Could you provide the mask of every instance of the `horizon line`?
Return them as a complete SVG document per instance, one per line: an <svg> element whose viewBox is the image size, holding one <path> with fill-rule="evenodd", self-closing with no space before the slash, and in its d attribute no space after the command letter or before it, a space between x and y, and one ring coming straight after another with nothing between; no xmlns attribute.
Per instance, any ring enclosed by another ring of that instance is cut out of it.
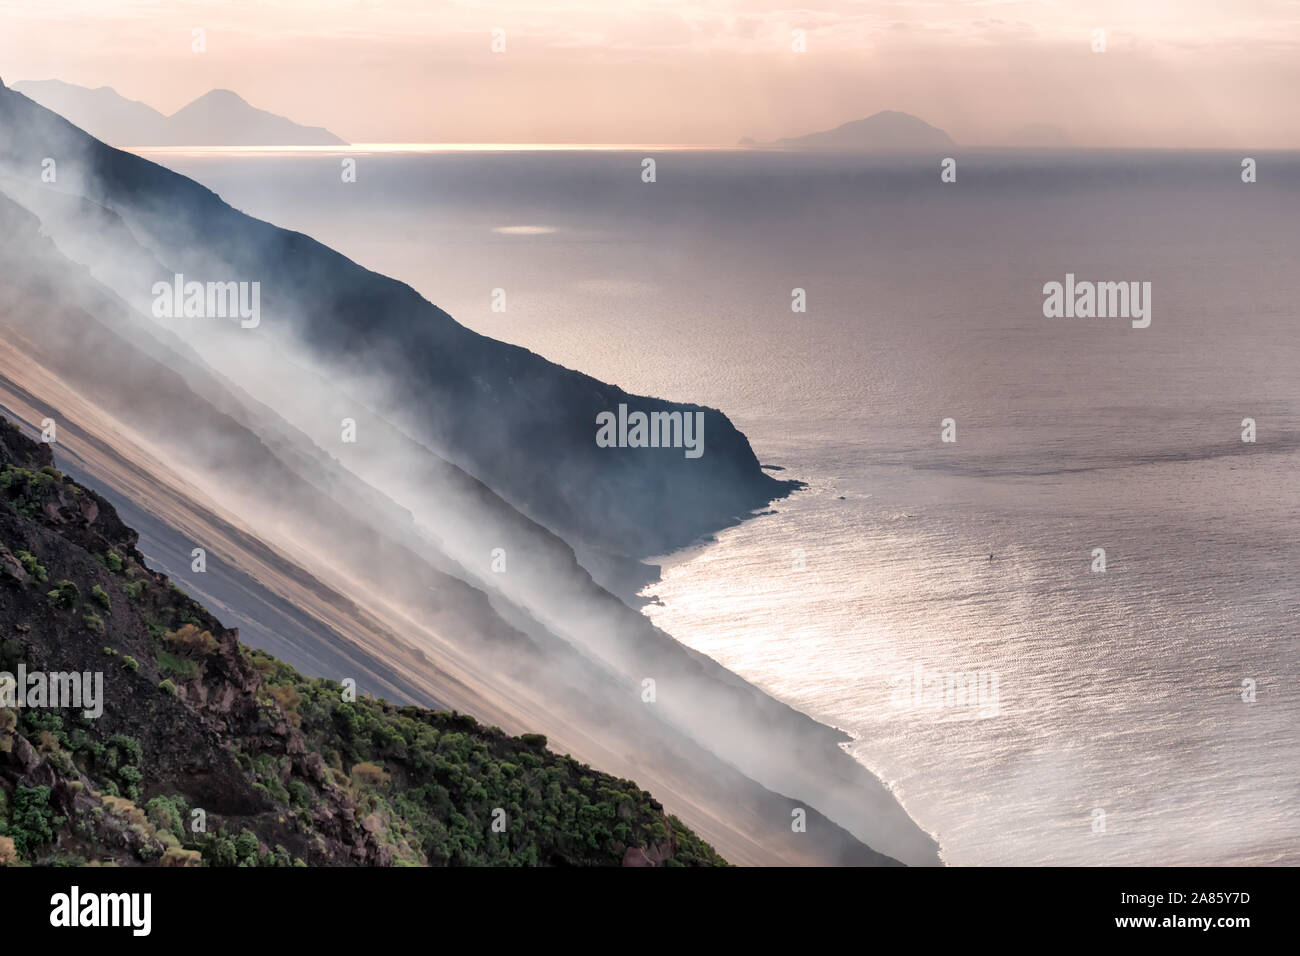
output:
<svg viewBox="0 0 1300 956"><path fill-rule="evenodd" d="M124 145L112 147L140 154L183 155L224 154L265 155L379 153L486 152L553 152L576 151L608 152L627 151L710 151L870 156L877 157L931 155L948 149L1017 152L1217 152L1238 153L1244 150L1259 153L1300 151L1300 146L1271 147L1217 146L1104 146L1076 145L1028 146L991 143L957 144L937 149L864 149L785 146L774 144L575 143L496 142L490 143L454 142L393 142L319 145L176 145L166 146Z"/></svg>

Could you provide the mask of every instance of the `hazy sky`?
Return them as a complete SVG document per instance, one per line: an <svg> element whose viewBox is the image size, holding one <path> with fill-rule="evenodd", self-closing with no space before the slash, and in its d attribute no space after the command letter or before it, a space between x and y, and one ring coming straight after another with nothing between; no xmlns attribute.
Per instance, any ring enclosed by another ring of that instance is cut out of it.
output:
<svg viewBox="0 0 1300 956"><path fill-rule="evenodd" d="M331 130L352 142L591 142L731 144L744 135L764 140L826 128L888 108L911 112L948 131L961 144L995 143L1025 123L1055 123L1082 145L1300 147L1300 0L1101 0L1090 2L995 0L824 0L800 7L794 0L463 0L226 0L0 0L0 75L7 81L55 78L91 87L103 85L169 113L211 88L232 88L256 106ZM505 53L491 52L493 27L505 30ZM193 29L206 31L206 52L192 51ZM791 50L795 29L806 30L806 53ZM1095 29L1105 30L1106 52L1091 51Z"/></svg>

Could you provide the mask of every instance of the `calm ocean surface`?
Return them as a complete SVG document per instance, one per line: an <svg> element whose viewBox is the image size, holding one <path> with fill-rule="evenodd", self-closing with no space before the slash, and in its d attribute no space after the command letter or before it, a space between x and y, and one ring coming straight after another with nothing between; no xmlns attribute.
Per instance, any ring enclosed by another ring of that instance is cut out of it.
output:
<svg viewBox="0 0 1300 956"><path fill-rule="evenodd" d="M357 183L341 183L339 156L154 156L252 215L308 234L375 270L407 282L468 326L633 390L721 407L749 437L759 457L810 488L712 542L668 558L650 615L664 629L805 711L854 735L853 754L890 784L952 864L1300 863L1300 153L1258 153L1259 182L1242 184L1239 153L957 153L958 182L941 184L936 161L672 150L661 151L360 154ZM1152 325L1134 330L1127 319L1044 319L1042 285L1070 274L1080 280L1151 282ZM973 704L942 694L943 681L969 680L985 694ZM641 182L642 156L657 157L657 183ZM791 312L792 289L806 290L807 313ZM939 440L944 418L956 420L956 443ZM1257 442L1242 443L1242 419L1256 421ZM505 289L507 311L491 312L492 290ZM1105 549L1105 573L1094 571L1094 548Z"/></svg>

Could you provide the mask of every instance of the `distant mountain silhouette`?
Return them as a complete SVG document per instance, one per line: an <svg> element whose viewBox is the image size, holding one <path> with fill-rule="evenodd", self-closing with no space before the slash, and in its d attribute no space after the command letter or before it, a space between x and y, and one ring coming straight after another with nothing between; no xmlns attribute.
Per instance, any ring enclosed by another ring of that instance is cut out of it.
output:
<svg viewBox="0 0 1300 956"><path fill-rule="evenodd" d="M279 116L253 107L236 94L227 90L212 90L176 112L170 119L173 139L180 145L344 145L345 141L321 127L305 127Z"/></svg>
<svg viewBox="0 0 1300 956"><path fill-rule="evenodd" d="M230 90L212 90L168 117L143 103L127 99L108 86L92 89L56 80L17 82L11 88L64 117L103 142L120 146L158 146L347 145L345 141L321 127L305 127L281 116L255 108Z"/></svg>
<svg viewBox="0 0 1300 956"><path fill-rule="evenodd" d="M25 81L14 84L13 88L71 121L99 138L126 145L151 145L161 143L165 138L167 117L146 104L123 97L110 87L91 89L54 80L31 82Z"/></svg>
<svg viewBox="0 0 1300 956"><path fill-rule="evenodd" d="M778 140L774 145L782 147L867 151L892 151L925 150L951 147L956 145L947 133L910 114L894 111L881 111L867 118L845 123L834 129Z"/></svg>

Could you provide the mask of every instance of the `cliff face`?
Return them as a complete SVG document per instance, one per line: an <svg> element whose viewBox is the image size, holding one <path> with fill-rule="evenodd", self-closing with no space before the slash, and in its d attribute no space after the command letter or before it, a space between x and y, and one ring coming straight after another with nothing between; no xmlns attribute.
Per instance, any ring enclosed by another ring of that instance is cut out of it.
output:
<svg viewBox="0 0 1300 956"><path fill-rule="evenodd" d="M274 346L353 384L353 393L390 421L482 481L515 506L574 544L635 557L664 553L730 523L790 491L797 483L773 479L761 470L745 436L718 410L634 394L468 330L406 285L367 270L314 240L246 216L195 182L141 158L107 146L18 93L0 89L0 164L19 178L38 179L44 158L58 161L59 189L113 210L166 271L152 278L169 281L177 273L198 281L259 281L262 323L237 343L241 352ZM601 448L595 442L598 413L617 413L620 403L642 413L704 414L704 456L688 459L679 449ZM117 287L116 291L134 305L149 308L149 287ZM365 387L378 378L383 388Z"/></svg>
<svg viewBox="0 0 1300 956"><path fill-rule="evenodd" d="M904 834L910 824L870 775L839 748L840 735L809 720L680 645L591 581L564 542L522 516L475 479L408 440L399 471L418 491L403 501L435 535L414 535L411 515L366 482L383 480L360 455L344 460L355 474L269 410L226 386L181 343L155 333L57 248L35 217L0 195L0 401L32 425L48 416L58 420L61 461L130 512L149 553L192 593L241 623L245 638L312 675L356 678L365 689L396 699L473 713L516 733L535 729L587 762L642 781L732 859L748 863L889 863L812 809L851 797L844 818ZM105 247L124 241L119 221L100 208L74 205L80 241ZM499 544L510 554L510 573L481 577L455 565L441 547L459 539L463 561L479 561ZM640 682L649 673L671 691L650 708L640 698ZM797 806L819 823L803 834L792 834L788 820ZM207 573L192 573L189 550L197 543L209 549ZM385 423L370 417L361 423L372 442ZM138 436L166 455L161 461Z"/></svg>
<svg viewBox="0 0 1300 956"><path fill-rule="evenodd" d="M582 403L556 399L556 392L598 382L463 330L402 285L370 274L307 239L243 217L191 181L104 147L17 95L0 95L0 192L0 247L0 401L30 426L48 416L58 421L60 463L129 513L151 560L242 630L245 639L312 675L356 678L363 688L390 698L467 712L517 733L536 730L584 761L644 783L735 863L935 863L934 848L882 785L840 748L844 738L679 644L594 582L569 545L599 541L631 552L713 527L742 511L747 497L785 488L762 475L742 435L730 430L735 455L720 454L707 418L703 459L596 447ZM219 271L217 277L287 281L337 320L318 327L324 339L298 342L269 309L254 331L218 321L167 325L150 319L147 292L158 277L195 260L221 269L231 236L249 240L255 272ZM407 345L411 337L447 348L424 370L395 359L393 379L406 400L373 408L350 392L385 351ZM565 502L580 502L595 531L555 535ZM47 149L58 160L59 182L45 184L29 158ZM337 423L354 416L364 440L341 445ZM302 374L305 354L336 356L332 365ZM208 549L207 572L190 573L190 548ZM410 312L368 299L371 293L414 303ZM807 812L808 832L791 832L791 813ZM647 676L658 682L655 701L641 697ZM445 458L431 434L458 450ZM173 219L193 220L188 238ZM510 569L488 565L498 551ZM547 428L566 433L549 445ZM285 243L300 251L284 263Z"/></svg>
<svg viewBox="0 0 1300 956"><path fill-rule="evenodd" d="M144 564L132 532L102 496L60 475L47 445L33 443L6 422L0 425L0 671L19 676L73 674L102 674L102 695L73 707L20 706L13 688L0 706L0 863L102 862L183 865L395 864L708 865L723 861L640 788L549 752L541 736L512 737L464 716L355 697L333 681L308 680L271 656L248 649L212 615Z"/></svg>

